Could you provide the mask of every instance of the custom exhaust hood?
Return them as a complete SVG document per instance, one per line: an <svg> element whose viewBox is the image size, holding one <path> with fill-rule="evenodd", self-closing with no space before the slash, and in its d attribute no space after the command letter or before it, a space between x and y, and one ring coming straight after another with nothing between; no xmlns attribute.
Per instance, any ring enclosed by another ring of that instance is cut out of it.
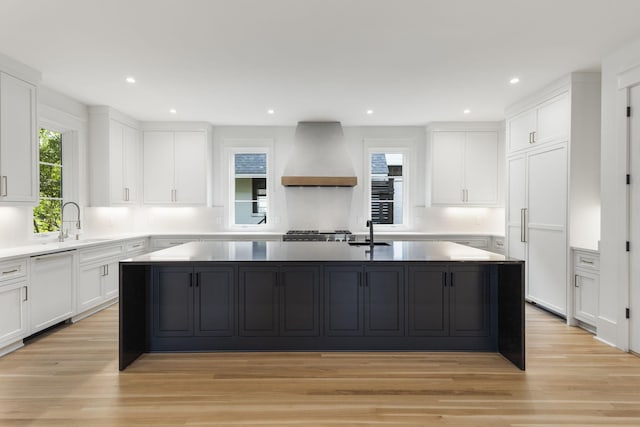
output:
<svg viewBox="0 0 640 427"><path fill-rule="evenodd" d="M357 179L344 139L342 128L340 122L299 122L296 128L293 150L281 178L282 185L292 187L352 187L357 185Z"/></svg>

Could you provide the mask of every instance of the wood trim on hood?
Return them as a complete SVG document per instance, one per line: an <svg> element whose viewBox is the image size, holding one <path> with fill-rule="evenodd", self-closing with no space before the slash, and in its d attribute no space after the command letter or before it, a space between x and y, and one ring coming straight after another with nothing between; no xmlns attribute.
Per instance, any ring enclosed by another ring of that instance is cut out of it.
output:
<svg viewBox="0 0 640 427"><path fill-rule="evenodd" d="M281 184L284 186L308 186L341 187L353 187L357 185L357 176L281 176Z"/></svg>

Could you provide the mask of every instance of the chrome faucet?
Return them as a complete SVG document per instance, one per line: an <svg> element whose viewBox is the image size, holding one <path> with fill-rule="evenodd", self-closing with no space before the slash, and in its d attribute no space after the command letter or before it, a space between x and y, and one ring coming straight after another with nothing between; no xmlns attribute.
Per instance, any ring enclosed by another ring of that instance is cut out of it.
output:
<svg viewBox="0 0 640 427"><path fill-rule="evenodd" d="M369 229L369 244L372 249L374 245L374 244L373 221L371 220L367 220L366 225Z"/></svg>
<svg viewBox="0 0 640 427"><path fill-rule="evenodd" d="M71 204L75 206L77 210L77 219L74 221L65 221L68 222L76 222L76 229L79 229L81 227L80 218L80 208L78 204L74 202L70 201L63 204L61 210L61 219L60 232L58 238L58 242L64 242L64 240L68 235L68 230L65 234L64 229L64 222L65 224L64 215L64 210L67 205ZM78 240L79 236L76 232L76 240Z"/></svg>

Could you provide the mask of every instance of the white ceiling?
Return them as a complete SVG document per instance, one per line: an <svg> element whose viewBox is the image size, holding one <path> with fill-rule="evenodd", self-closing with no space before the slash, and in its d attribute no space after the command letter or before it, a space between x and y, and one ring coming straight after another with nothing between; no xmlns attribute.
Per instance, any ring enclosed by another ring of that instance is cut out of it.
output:
<svg viewBox="0 0 640 427"><path fill-rule="evenodd" d="M346 125L414 125L447 120L502 120L504 107L570 71L598 70L601 58L630 40L640 37L640 0L169 0L0 0L0 52L43 72L43 84L90 105L109 105L140 120L198 120L215 124L292 125L301 120L340 120ZM519 76L522 82L512 87L507 81L513 76ZM138 80L133 86L124 81L129 74ZM168 109L175 108L179 112L172 116ZM274 116L265 112L273 107ZM472 114L461 113L468 107Z"/></svg>

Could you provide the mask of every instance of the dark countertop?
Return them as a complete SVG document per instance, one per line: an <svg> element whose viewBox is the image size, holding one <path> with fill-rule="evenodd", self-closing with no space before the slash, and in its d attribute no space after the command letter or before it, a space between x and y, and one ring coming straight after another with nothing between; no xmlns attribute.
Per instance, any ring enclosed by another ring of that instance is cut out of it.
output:
<svg viewBox="0 0 640 427"><path fill-rule="evenodd" d="M212 241L208 242L192 242L142 255L122 262L152 263L159 262L201 262L206 261L231 262L269 261L274 262L307 261L312 262L327 261L356 262L367 261L380 262L399 261L466 262L517 263L522 261L479 249L444 241L392 241L390 246L376 246L370 253L369 246L350 246L344 242L293 242L271 241Z"/></svg>

